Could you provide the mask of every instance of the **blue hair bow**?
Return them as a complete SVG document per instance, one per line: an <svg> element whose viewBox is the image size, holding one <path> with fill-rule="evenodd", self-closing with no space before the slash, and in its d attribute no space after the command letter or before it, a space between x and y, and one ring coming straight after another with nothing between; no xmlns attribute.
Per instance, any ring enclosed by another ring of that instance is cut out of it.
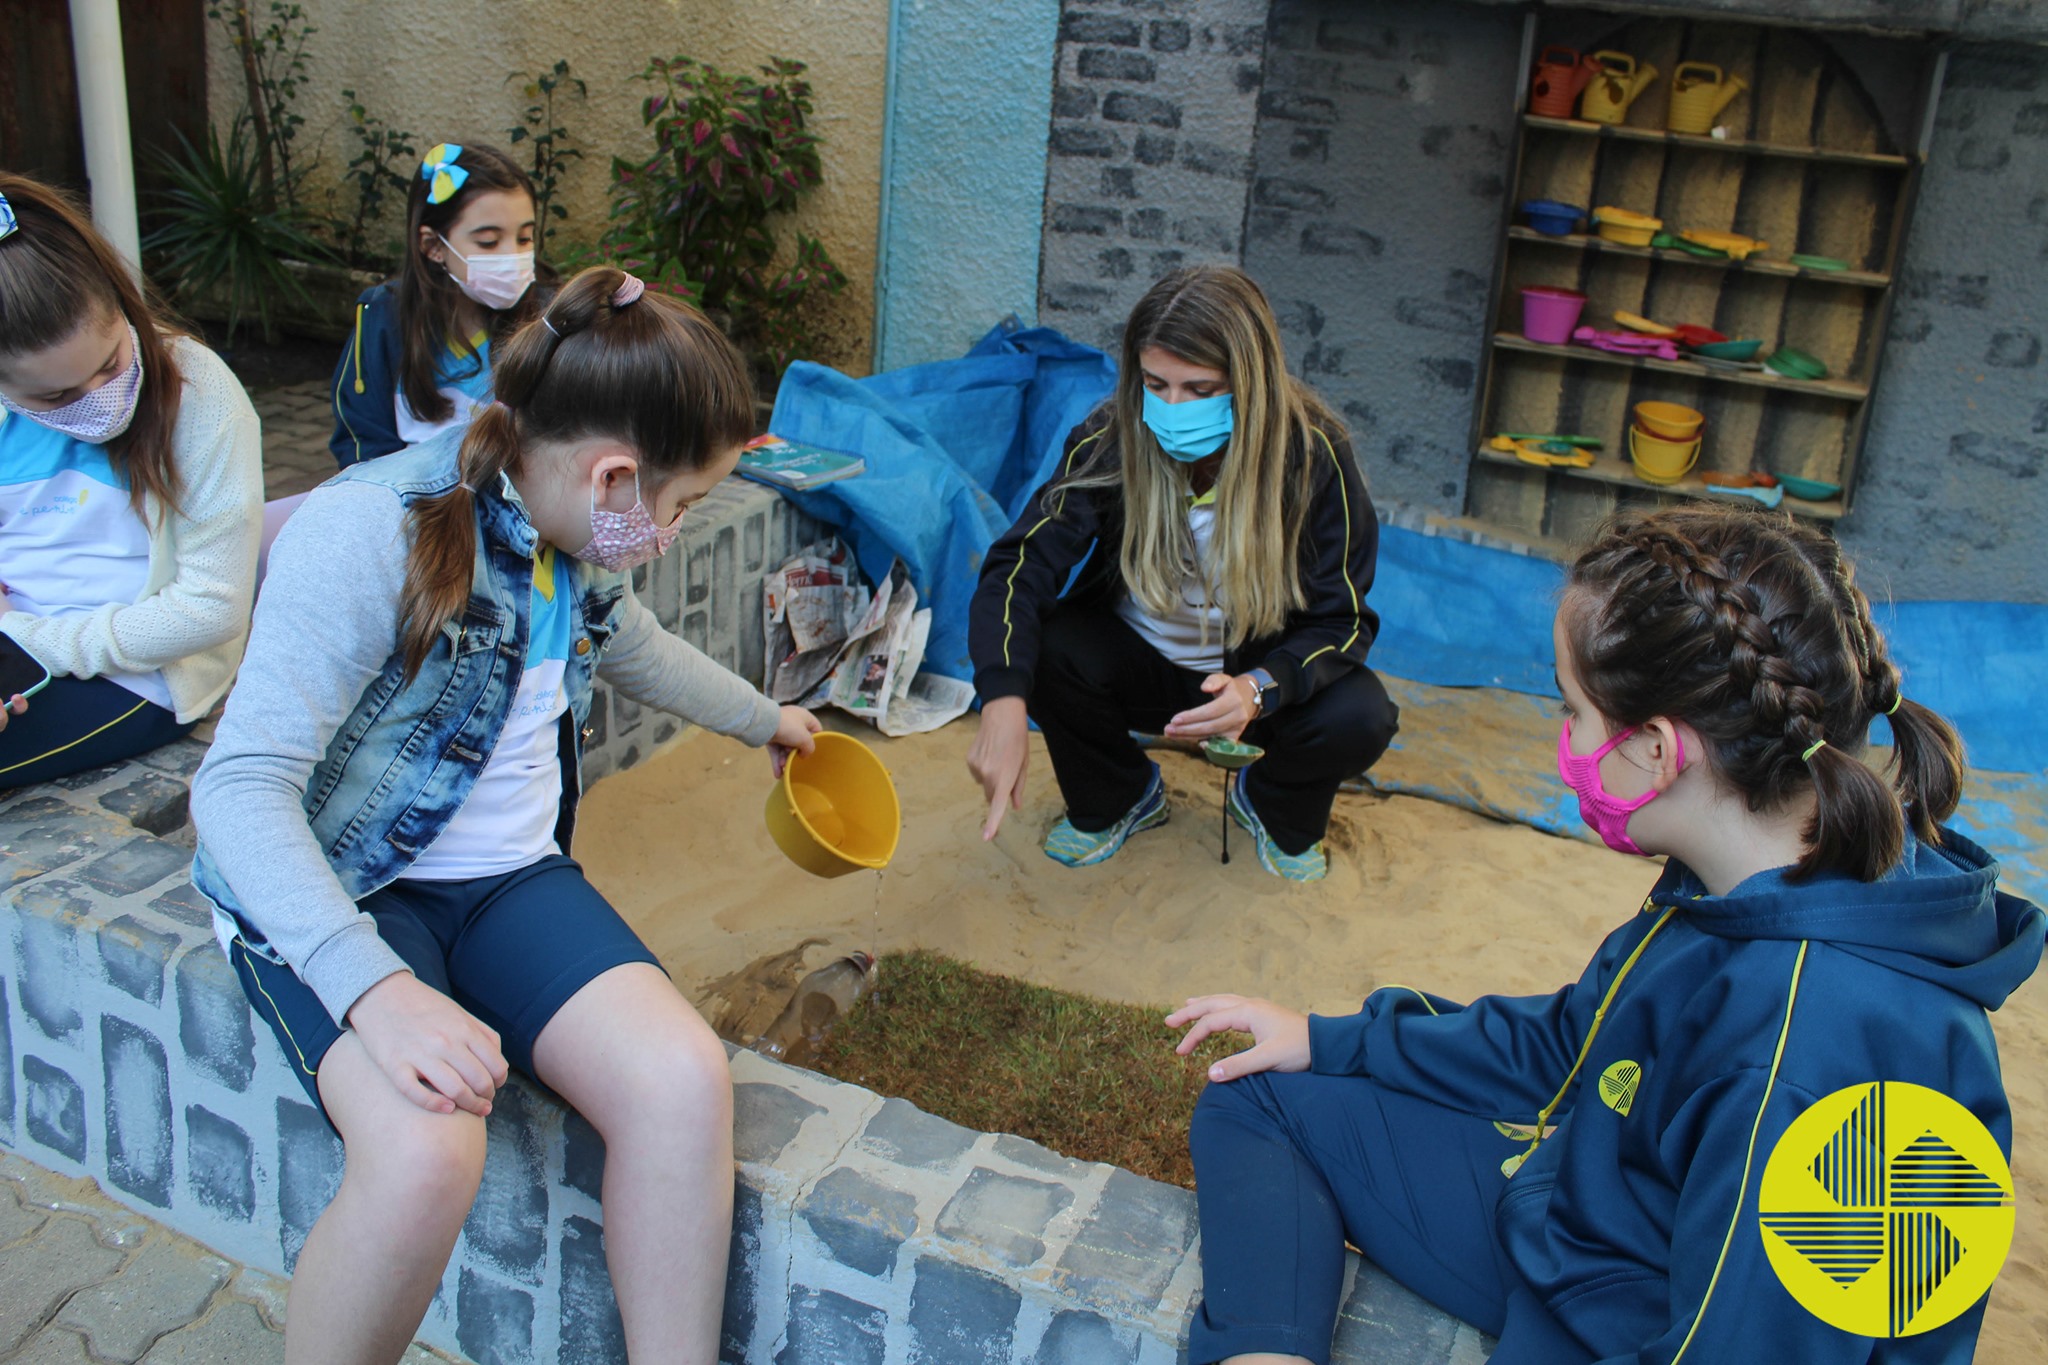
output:
<svg viewBox="0 0 2048 1365"><path fill-rule="evenodd" d="M0 194L0 241L18 231L18 221L15 213L5 196Z"/></svg>
<svg viewBox="0 0 2048 1365"><path fill-rule="evenodd" d="M442 203L458 191L467 179L470 172L456 163L463 150L462 145L442 143L431 148L423 159L421 167L421 177L429 183L427 198L429 205Z"/></svg>

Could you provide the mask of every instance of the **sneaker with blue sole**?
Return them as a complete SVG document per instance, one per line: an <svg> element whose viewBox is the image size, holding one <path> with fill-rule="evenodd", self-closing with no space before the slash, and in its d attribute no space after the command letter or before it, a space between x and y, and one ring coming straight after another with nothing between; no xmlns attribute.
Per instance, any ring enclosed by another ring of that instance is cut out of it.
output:
<svg viewBox="0 0 2048 1365"><path fill-rule="evenodd" d="M1169 817L1161 773L1155 762L1146 789L1132 809L1113 825L1101 831L1087 832L1076 829L1065 814L1058 819L1047 836L1044 847L1047 856L1067 867L1083 867L1098 864L1112 857L1133 834L1165 824Z"/></svg>
<svg viewBox="0 0 2048 1365"><path fill-rule="evenodd" d="M1309 882L1323 879L1328 873L1328 859L1323 840L1319 840L1301 853L1289 854L1282 851L1273 841L1243 792L1242 771L1228 774L1226 803L1230 818L1254 838L1258 862L1270 873L1294 882Z"/></svg>

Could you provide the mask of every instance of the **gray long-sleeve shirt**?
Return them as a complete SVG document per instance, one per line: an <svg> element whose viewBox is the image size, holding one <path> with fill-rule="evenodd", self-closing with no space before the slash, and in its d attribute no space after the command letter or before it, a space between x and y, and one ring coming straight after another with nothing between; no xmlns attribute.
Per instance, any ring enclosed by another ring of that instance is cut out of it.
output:
<svg viewBox="0 0 2048 1365"><path fill-rule="evenodd" d="M337 1023L368 988L406 966L344 889L309 826L303 803L310 776L365 691L395 654L407 552L403 505L394 491L373 482L348 482L320 488L296 511L272 549L244 663L207 759L193 782L192 815L207 852L248 918L320 998ZM619 627L598 675L626 697L758 747L778 728L779 709L755 688L666 631L629 592L619 607Z"/></svg>

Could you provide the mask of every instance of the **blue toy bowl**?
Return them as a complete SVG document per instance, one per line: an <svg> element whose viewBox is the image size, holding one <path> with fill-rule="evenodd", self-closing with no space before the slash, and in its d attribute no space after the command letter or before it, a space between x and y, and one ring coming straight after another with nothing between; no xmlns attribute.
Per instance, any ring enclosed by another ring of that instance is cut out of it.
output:
<svg viewBox="0 0 2048 1365"><path fill-rule="evenodd" d="M1580 221L1587 216L1583 208L1551 200L1532 200L1523 202L1521 209L1533 229L1546 235L1559 236L1569 235Z"/></svg>

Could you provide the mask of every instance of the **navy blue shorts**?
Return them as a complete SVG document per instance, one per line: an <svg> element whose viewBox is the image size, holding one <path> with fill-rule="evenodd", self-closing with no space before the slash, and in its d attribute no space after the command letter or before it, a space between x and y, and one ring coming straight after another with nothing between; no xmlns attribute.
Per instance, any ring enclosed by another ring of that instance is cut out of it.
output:
<svg viewBox="0 0 2048 1365"><path fill-rule="evenodd" d="M661 965L629 926L588 882L576 862L558 853L515 872L465 881L399 880L358 902L375 920L380 935L422 981L440 990L497 1033L507 1062L532 1077L533 1044L560 1008L582 987L609 969L633 961ZM302 1085L325 1114L316 1082L320 1062L343 1032L311 989L291 969L255 952L238 937L230 957L251 1007L270 1025Z"/></svg>

